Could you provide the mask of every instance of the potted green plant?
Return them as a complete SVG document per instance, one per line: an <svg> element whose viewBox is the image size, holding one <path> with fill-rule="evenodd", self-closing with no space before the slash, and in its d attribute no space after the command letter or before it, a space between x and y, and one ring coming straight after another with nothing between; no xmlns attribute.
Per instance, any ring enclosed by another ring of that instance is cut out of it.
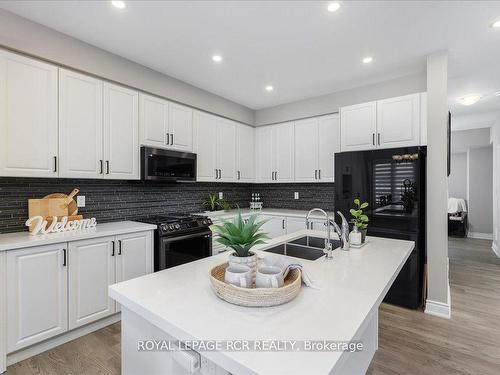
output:
<svg viewBox="0 0 500 375"><path fill-rule="evenodd" d="M210 212L223 210L222 209L220 200L216 194L210 194L206 200L203 203L204 206L207 207Z"/></svg>
<svg viewBox="0 0 500 375"><path fill-rule="evenodd" d="M367 215L362 211L369 206L369 202L362 202L357 198L353 200L356 209L350 209L350 213L352 217L352 221L357 231L361 232L362 242L363 243L365 242L367 230L369 219Z"/></svg>
<svg viewBox="0 0 500 375"><path fill-rule="evenodd" d="M265 243L265 239L270 238L261 229L262 225L266 222L265 220L257 222L258 215L252 215L246 221L242 217L239 208L238 213L232 221L222 220L222 225L211 225L210 228L213 233L217 235L216 241L233 250L229 256L229 264L243 264L250 267L255 274L257 262L257 257L255 253L249 250L255 245Z"/></svg>

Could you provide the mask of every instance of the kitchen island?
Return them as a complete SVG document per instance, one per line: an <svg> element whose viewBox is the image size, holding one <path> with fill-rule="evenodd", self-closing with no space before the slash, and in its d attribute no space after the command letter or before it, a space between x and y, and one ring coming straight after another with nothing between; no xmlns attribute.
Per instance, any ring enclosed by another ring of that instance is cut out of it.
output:
<svg viewBox="0 0 500 375"><path fill-rule="evenodd" d="M378 307L414 247L414 242L371 237L363 248L348 251L336 250L332 260L321 258L314 261L300 260L320 289L303 287L298 297L287 304L269 308L247 308L229 304L219 299L211 289L208 273L212 267L227 260L227 252L111 286L109 295L122 305L122 374L127 375L136 373L203 374L347 374L364 374L377 348L378 326ZM322 237L324 232L303 230L270 240L267 244L256 247L260 257L270 256L263 250L307 235ZM182 342L203 343L221 344L224 349L216 347L208 351L169 351L176 340L183 350ZM311 347L315 343L324 344L323 340L340 343L362 343L362 350L356 351ZM227 340L241 340L239 346L229 351ZM244 343L249 344L249 350L237 350L244 347ZM272 346L264 349L265 342Z"/></svg>

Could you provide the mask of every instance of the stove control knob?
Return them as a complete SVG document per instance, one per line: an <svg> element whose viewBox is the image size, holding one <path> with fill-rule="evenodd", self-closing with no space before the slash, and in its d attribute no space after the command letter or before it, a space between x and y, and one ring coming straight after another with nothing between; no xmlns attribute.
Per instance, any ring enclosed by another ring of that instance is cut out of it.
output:
<svg viewBox="0 0 500 375"><path fill-rule="evenodd" d="M207 220L203 220L202 223L203 225L207 225L208 223L208 221Z"/></svg>
<svg viewBox="0 0 500 375"><path fill-rule="evenodd" d="M168 230L168 226L166 225L162 225L161 228L162 226L162 230L167 231Z"/></svg>
<svg viewBox="0 0 500 375"><path fill-rule="evenodd" d="M174 226L173 225L169 225L169 230L174 230Z"/></svg>
<svg viewBox="0 0 500 375"><path fill-rule="evenodd" d="M175 224L175 229L180 229L180 225L179 224Z"/></svg>

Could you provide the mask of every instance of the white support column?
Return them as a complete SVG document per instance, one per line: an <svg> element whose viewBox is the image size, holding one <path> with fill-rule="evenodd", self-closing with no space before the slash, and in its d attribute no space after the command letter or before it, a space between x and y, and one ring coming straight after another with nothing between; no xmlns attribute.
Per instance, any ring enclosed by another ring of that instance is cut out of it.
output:
<svg viewBox="0 0 500 375"><path fill-rule="evenodd" d="M449 287L448 264L447 208L448 189L447 174L447 131L448 113L447 92L448 70L448 52L438 52L427 57L427 93L428 97L427 118L428 149L427 164L427 258L428 280L428 292L425 312L442 317L451 318L451 305Z"/></svg>

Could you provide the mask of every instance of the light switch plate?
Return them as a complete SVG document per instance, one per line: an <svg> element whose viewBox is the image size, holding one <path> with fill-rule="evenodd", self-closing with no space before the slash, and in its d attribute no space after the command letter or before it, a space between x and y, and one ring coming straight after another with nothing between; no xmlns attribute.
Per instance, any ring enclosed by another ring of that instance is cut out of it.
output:
<svg viewBox="0 0 500 375"><path fill-rule="evenodd" d="M223 199L223 192L219 192L218 195L219 195L219 199Z"/></svg>
<svg viewBox="0 0 500 375"><path fill-rule="evenodd" d="M295 200L299 199L299 192L294 192L294 199L297 199Z"/></svg>
<svg viewBox="0 0 500 375"><path fill-rule="evenodd" d="M85 196L79 195L77 197L77 207L85 207L86 202L85 201Z"/></svg>

